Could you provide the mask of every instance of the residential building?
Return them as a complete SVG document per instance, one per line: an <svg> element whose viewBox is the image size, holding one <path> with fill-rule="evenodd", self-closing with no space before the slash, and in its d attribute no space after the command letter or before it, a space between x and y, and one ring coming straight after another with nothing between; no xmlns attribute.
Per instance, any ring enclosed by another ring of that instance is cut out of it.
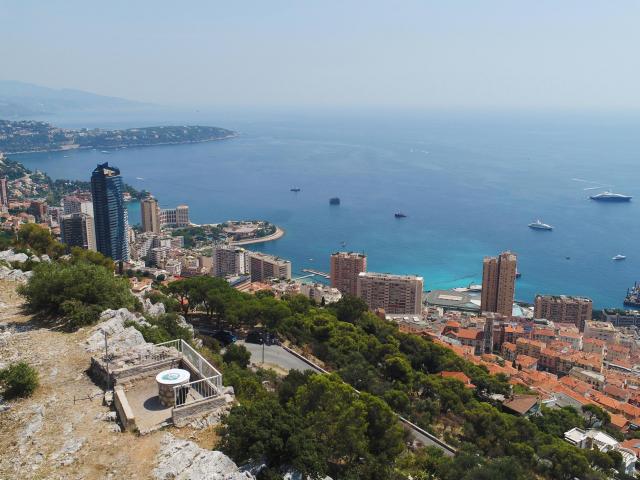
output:
<svg viewBox="0 0 640 480"><path fill-rule="evenodd" d="M9 203L8 188L8 179L7 177L4 177L0 178L0 207L8 207Z"/></svg>
<svg viewBox="0 0 640 480"><path fill-rule="evenodd" d="M142 232L150 232L158 234L160 233L160 209L157 201L153 196L148 196L141 201Z"/></svg>
<svg viewBox="0 0 640 480"><path fill-rule="evenodd" d="M537 295L535 299L534 314L534 318L544 318L553 322L572 323L578 327L580 331L583 331L585 322L592 319L592 300L585 297L558 295Z"/></svg>
<svg viewBox="0 0 640 480"><path fill-rule="evenodd" d="M91 184L94 212L95 233L97 250L104 255L109 257L116 261L127 261L129 257L128 232L128 219L126 207L123 196L123 183L119 168L109 166L107 162L99 165L92 173Z"/></svg>
<svg viewBox="0 0 640 480"><path fill-rule="evenodd" d="M319 283L302 283L300 286L300 294L304 295L318 304L326 304L338 302L342 297L341 292L336 288Z"/></svg>
<svg viewBox="0 0 640 480"><path fill-rule="evenodd" d="M544 343L534 340L523 338L518 338L516 341L516 351L518 355L524 354L525 355L536 358L540 358L541 352L546 346Z"/></svg>
<svg viewBox="0 0 640 480"><path fill-rule="evenodd" d="M68 215L76 213L83 213L94 217L93 205L92 201L88 198L75 195L68 195L63 198L63 210L65 215Z"/></svg>
<svg viewBox="0 0 640 480"><path fill-rule="evenodd" d="M93 217L85 213L80 212L62 216L61 221L61 230L62 242L66 244L70 247L79 247L88 250L96 251L96 244L94 232L94 224Z"/></svg>
<svg viewBox="0 0 640 480"><path fill-rule="evenodd" d="M191 225L189 215L189 207L186 205L179 205L173 209L164 209L160 210L160 226L187 227Z"/></svg>
<svg viewBox="0 0 640 480"><path fill-rule="evenodd" d="M565 441L581 449L597 449L601 452L605 453L609 451L617 451L622 455L623 473L630 476L635 475L635 464L637 459L636 454L633 449L622 445L614 438L607 434L599 430L594 429L584 430L576 427L564 433L564 437Z"/></svg>
<svg viewBox="0 0 640 480"><path fill-rule="evenodd" d="M248 256L245 249L226 244L215 245L212 254L212 258L213 262L211 272L212 276L223 277L230 275L235 276L248 274Z"/></svg>
<svg viewBox="0 0 640 480"><path fill-rule="evenodd" d="M357 284L359 274L367 271L367 258L365 254L350 252L336 252L331 255L330 260L330 272L331 286L338 289L342 294L356 296L357 294Z"/></svg>
<svg viewBox="0 0 640 480"><path fill-rule="evenodd" d="M640 311L636 310L620 311L622 310L604 310L602 319L607 322L612 323L615 327L619 327L640 326Z"/></svg>
<svg viewBox="0 0 640 480"><path fill-rule="evenodd" d="M512 315L515 290L515 285L517 266L517 256L509 251L501 253L498 257L485 257L483 261L483 274L481 298L481 310L487 312L496 312L508 317Z"/></svg>
<svg viewBox="0 0 640 480"><path fill-rule="evenodd" d="M611 343L616 343L618 338L619 334L615 327L611 323L598 321L585 321L584 335L584 339L593 338L601 340L608 344Z"/></svg>
<svg viewBox="0 0 640 480"><path fill-rule="evenodd" d="M361 272L358 277L357 286L357 296L364 300L372 311L381 308L387 313L392 314L406 313L411 314L420 314L422 309L423 277L411 275L398 275L368 272Z"/></svg>
<svg viewBox="0 0 640 480"><path fill-rule="evenodd" d="M46 202L42 201L35 200L30 202L27 212L35 217L37 222L44 222L47 218L48 209Z"/></svg>
<svg viewBox="0 0 640 480"><path fill-rule="evenodd" d="M247 251L248 257L247 261L252 282L260 282L272 279L291 279L291 262L278 257L258 252L251 252Z"/></svg>

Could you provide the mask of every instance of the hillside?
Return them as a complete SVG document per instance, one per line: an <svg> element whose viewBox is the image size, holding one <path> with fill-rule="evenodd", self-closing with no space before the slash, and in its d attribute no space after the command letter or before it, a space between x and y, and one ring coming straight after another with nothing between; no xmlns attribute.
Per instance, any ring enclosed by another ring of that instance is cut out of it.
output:
<svg viewBox="0 0 640 480"><path fill-rule="evenodd" d="M24 153L29 152L69 150L79 148L107 149L204 142L229 138L236 136L235 132L223 128L206 126L164 126L137 128L118 130L90 129L75 129L59 128L45 122L35 121L20 121L0 120L0 152L9 153Z"/></svg>
<svg viewBox="0 0 640 480"><path fill-rule="evenodd" d="M147 107L150 105L121 98L100 95L84 91L69 89L55 89L18 81L6 80L0 80L0 118L22 118L48 114L98 110L102 111L115 110L129 110Z"/></svg>

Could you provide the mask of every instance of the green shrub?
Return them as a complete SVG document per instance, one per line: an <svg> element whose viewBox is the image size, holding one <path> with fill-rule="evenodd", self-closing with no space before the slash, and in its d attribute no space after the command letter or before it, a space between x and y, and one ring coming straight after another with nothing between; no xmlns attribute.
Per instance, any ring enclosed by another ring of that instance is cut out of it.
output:
<svg viewBox="0 0 640 480"><path fill-rule="evenodd" d="M3 386L3 394L6 398L27 397L33 394L39 384L39 379L37 371L25 362L18 362L11 365L0 371L0 382Z"/></svg>
<svg viewBox="0 0 640 480"><path fill-rule="evenodd" d="M135 297L130 293L128 280L114 276L112 272L102 266L85 262L74 263L58 262L38 264L33 270L34 274L25 285L20 287L19 292L26 298L28 308L35 313L66 318L68 322L68 327L75 328L93 323L97 320L101 311L108 309L135 308Z"/></svg>
<svg viewBox="0 0 640 480"><path fill-rule="evenodd" d="M225 363L235 363L242 368L246 368L249 364L251 356L250 352L243 345L231 344L226 348L225 352L222 357Z"/></svg>

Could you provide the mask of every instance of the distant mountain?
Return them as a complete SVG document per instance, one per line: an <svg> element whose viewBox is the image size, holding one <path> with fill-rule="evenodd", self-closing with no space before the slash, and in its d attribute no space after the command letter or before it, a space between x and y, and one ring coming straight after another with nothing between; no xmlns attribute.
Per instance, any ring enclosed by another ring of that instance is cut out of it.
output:
<svg viewBox="0 0 640 480"><path fill-rule="evenodd" d="M122 98L105 96L83 91L70 89L55 89L18 81L0 80L0 118L23 118L49 114L85 111L103 111L137 109L151 106L148 104L127 100Z"/></svg>

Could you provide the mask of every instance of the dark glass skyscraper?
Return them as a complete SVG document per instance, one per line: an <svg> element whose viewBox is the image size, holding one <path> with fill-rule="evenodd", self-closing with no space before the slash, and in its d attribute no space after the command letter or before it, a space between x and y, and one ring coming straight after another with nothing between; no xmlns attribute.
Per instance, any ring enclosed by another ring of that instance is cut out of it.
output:
<svg viewBox="0 0 640 480"><path fill-rule="evenodd" d="M128 220L126 207L123 196L123 184L119 168L111 167L107 163L97 165L91 176L91 186L93 201L96 244L97 250L106 256L110 257L115 261L129 261L128 230Z"/></svg>

